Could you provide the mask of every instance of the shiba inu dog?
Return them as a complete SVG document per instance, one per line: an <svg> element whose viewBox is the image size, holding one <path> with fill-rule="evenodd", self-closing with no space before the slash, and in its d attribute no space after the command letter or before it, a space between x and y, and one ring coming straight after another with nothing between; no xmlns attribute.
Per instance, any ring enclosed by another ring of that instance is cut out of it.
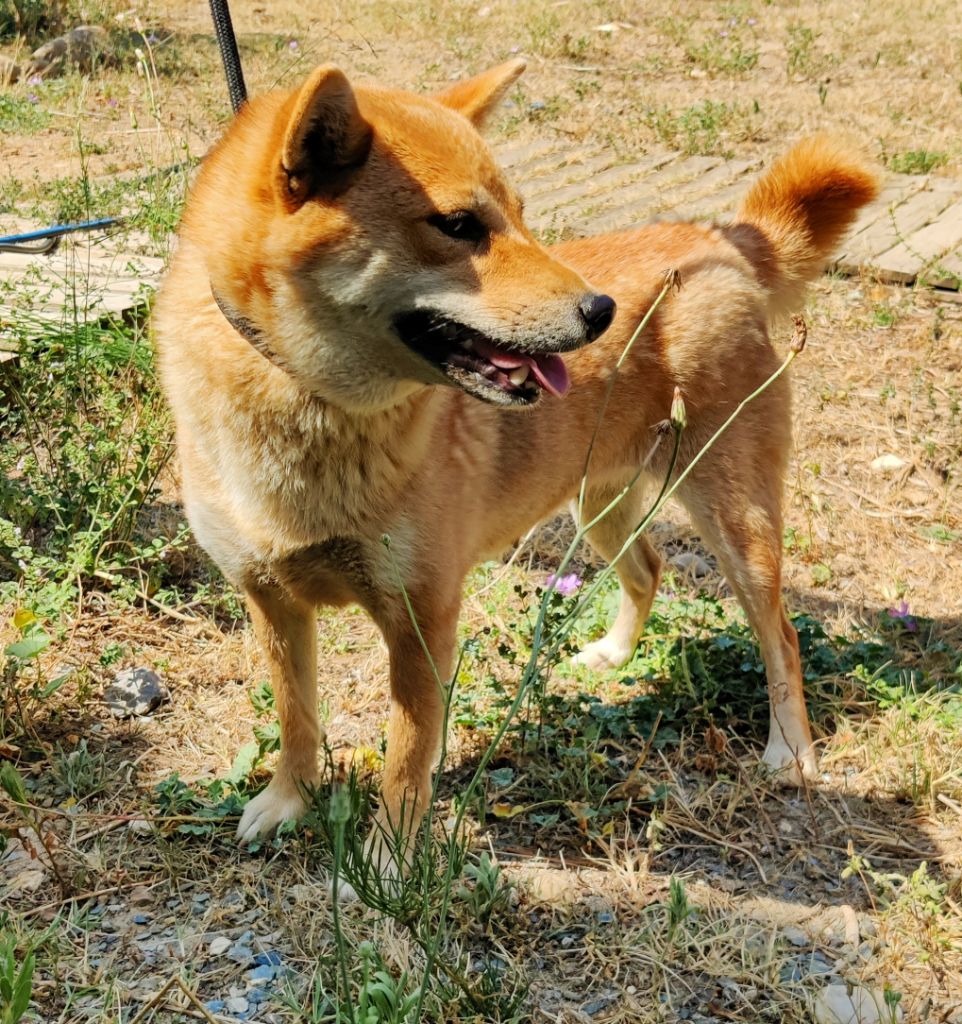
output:
<svg viewBox="0 0 962 1024"><path fill-rule="evenodd" d="M244 593L271 672L283 743L274 778L244 810L237 836L246 842L303 812L305 788L317 782L321 732L316 699L316 607L359 602L376 621L389 647L391 707L379 826L409 831L425 809L442 719L442 681L451 674L463 577L478 560L495 555L577 493L613 366L672 268L684 285L661 304L617 375L593 450L583 515L594 516L638 472L678 385L688 407L680 470L739 403L780 365L767 330L772 318L798 307L805 288L878 185L860 157L835 140L815 136L795 146L754 185L730 226L667 223L545 247L525 227L522 204L476 130L524 68L514 60L430 98L351 82L336 67L319 67L300 88L250 101L205 161L184 214L179 246L153 317L163 383L175 416L186 510L198 540ZM817 762L805 706L797 640L781 599L781 494L790 441L790 388L782 377L744 411L678 492L704 541L711 547L757 634L766 667L772 713L764 763L791 783L815 774ZM642 535L617 565L622 601L612 629L578 656L589 667L616 667L632 656L659 581L660 557ZM638 521L645 494L641 482L588 536L599 553L612 560ZM668 463L658 455L647 468L662 480Z"/></svg>

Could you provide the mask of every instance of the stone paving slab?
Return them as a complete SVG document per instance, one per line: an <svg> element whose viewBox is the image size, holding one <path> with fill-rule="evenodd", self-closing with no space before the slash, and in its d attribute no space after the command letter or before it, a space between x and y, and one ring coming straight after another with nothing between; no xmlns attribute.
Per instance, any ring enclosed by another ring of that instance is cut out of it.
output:
<svg viewBox="0 0 962 1024"><path fill-rule="evenodd" d="M545 138L530 143L501 145L495 152L525 199L528 224L547 242L588 234L628 229L657 217L676 219L724 219L734 211L762 166L758 159L731 160L666 151L625 160L612 151ZM140 240L123 233L67 236L52 256L0 253L0 362L13 346L9 322L29 320L58 323L115 317L145 303L163 275L164 260L134 252ZM962 284L962 183L934 177L889 174L878 201L862 212L832 269L849 274L868 273L883 281L910 284L917 282L957 292ZM39 226L3 219L0 235Z"/></svg>

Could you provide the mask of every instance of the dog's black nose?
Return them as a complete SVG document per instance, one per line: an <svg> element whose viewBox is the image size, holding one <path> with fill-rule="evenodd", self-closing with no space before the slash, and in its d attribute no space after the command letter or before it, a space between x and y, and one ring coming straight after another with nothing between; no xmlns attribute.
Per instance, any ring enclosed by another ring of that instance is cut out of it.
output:
<svg viewBox="0 0 962 1024"><path fill-rule="evenodd" d="M579 305L580 313L586 324L588 340L592 341L599 337L611 325L616 309L616 302L606 294L586 296Z"/></svg>

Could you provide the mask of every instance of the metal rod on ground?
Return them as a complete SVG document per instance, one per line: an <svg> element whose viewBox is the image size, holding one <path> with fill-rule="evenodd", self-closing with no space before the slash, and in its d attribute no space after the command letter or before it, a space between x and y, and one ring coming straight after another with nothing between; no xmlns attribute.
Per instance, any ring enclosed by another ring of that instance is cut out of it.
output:
<svg viewBox="0 0 962 1024"><path fill-rule="evenodd" d="M233 111L236 114L247 99L247 91L229 9L228 0L210 0L210 7L228 86Z"/></svg>
<svg viewBox="0 0 962 1024"><path fill-rule="evenodd" d="M79 223L56 225L50 227L12 235L0 236L0 251L33 254L50 254L56 249L62 236L71 233L95 230L116 225L122 222L122 217L108 217Z"/></svg>

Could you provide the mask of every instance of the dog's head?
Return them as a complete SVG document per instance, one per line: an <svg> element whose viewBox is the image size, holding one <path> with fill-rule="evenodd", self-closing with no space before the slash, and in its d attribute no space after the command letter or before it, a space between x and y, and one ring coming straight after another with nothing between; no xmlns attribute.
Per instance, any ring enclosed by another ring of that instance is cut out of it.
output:
<svg viewBox="0 0 962 1024"><path fill-rule="evenodd" d="M341 71L327 66L316 69L297 92L252 102L207 162L185 220L185 235L205 248L214 291L263 333L284 364L311 390L342 406L360 408L388 405L423 384L455 385L486 401L507 406L531 406L545 391L561 396L569 381L561 354L593 341L610 325L616 306L538 244L523 222L521 201L501 173L477 130L525 66L513 60L432 98L367 86L353 87Z"/></svg>

